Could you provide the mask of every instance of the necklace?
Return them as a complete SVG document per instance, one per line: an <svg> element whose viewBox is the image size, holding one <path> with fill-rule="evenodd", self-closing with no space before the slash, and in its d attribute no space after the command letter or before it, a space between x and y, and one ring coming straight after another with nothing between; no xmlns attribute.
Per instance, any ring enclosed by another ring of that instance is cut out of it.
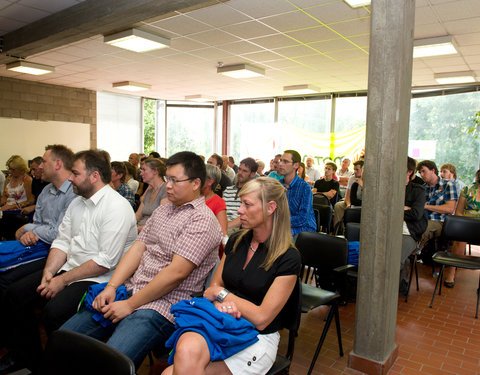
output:
<svg viewBox="0 0 480 375"><path fill-rule="evenodd" d="M249 248L254 254L256 251L257 250L253 248L251 244L250 243Z"/></svg>

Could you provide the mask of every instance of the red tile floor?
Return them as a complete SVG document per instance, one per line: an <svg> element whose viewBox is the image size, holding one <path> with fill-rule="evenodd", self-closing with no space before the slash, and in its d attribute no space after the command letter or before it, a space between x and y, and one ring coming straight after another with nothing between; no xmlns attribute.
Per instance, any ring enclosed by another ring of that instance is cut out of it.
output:
<svg viewBox="0 0 480 375"><path fill-rule="evenodd" d="M396 362L389 372L390 375L441 374L480 374L480 319L475 319L476 292L479 280L479 271L458 270L454 289L442 288L442 296L436 296L433 308L428 307L437 280L431 277L432 269L419 263L420 291L416 292L414 284L407 304L404 297L399 297L396 336L396 342L399 347L399 355ZM340 308L341 332L345 355L340 358L333 322L312 374L338 375L342 374L359 375L360 372L348 368L348 354L353 348L355 313L355 303L351 303ZM323 319L327 310L320 307L307 314L303 314L298 338L297 338L293 362L290 371L292 375L306 375L324 323ZM139 370L138 375L161 374L160 364L156 364L151 369L147 359ZM480 248L474 247L472 253L480 256ZM282 339L281 350L285 346Z"/></svg>

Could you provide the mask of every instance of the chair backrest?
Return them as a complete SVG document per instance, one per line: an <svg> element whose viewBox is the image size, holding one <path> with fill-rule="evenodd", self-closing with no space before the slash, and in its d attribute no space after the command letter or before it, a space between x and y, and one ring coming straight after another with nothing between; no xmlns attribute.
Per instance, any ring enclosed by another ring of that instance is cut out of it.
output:
<svg viewBox="0 0 480 375"><path fill-rule="evenodd" d="M318 207L325 206L331 206L330 200L328 198L325 194L321 193L317 193L313 194L313 205L314 209L318 209Z"/></svg>
<svg viewBox="0 0 480 375"><path fill-rule="evenodd" d="M359 241L360 237L360 223L352 222L347 222L345 228L345 237L349 242L354 241Z"/></svg>
<svg viewBox="0 0 480 375"><path fill-rule="evenodd" d="M344 221L345 225L350 222L360 223L361 217L361 207L350 207L345 210L344 215Z"/></svg>
<svg viewBox="0 0 480 375"><path fill-rule="evenodd" d="M324 289L335 291L337 287L338 275L334 270L335 268L346 265L348 260L348 242L345 238L332 236L326 234L311 232L301 232L296 241L295 245L301 253L303 266L314 267L315 271L317 285Z"/></svg>
<svg viewBox="0 0 480 375"><path fill-rule="evenodd" d="M442 235L446 240L450 240L466 242L470 244L476 245L480 245L480 220L468 217L462 216L457 216L447 215L444 222L442 230Z"/></svg>
<svg viewBox="0 0 480 375"><path fill-rule="evenodd" d="M135 375L135 366L131 359L122 353L102 342L88 336L71 331L65 330L57 330L51 334L47 343L44 354L42 374L49 375L83 375L87 374L92 375L103 375L107 374L124 375Z"/></svg>

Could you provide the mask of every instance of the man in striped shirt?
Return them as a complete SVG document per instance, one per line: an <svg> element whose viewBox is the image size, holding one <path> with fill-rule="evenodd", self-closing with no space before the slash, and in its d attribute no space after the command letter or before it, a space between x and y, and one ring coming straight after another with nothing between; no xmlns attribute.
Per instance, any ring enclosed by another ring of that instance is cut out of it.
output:
<svg viewBox="0 0 480 375"><path fill-rule="evenodd" d="M249 157L250 158L243 159L240 163L237 174L237 181L236 185L227 187L224 192L223 197L225 201L226 205L228 224L228 229L229 235L240 228L240 220L237 212L240 206L241 202L237 192L242 188L245 183L254 178L258 168L258 165L254 159Z"/></svg>

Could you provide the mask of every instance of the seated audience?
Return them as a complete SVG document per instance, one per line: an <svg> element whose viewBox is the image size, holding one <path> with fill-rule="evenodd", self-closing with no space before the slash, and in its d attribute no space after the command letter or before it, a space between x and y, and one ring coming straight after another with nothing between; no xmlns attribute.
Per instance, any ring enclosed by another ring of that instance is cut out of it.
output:
<svg viewBox="0 0 480 375"><path fill-rule="evenodd" d="M0 191L3 195L4 187L5 179L5 175L1 169L0 172Z"/></svg>
<svg viewBox="0 0 480 375"><path fill-rule="evenodd" d="M213 192L213 187L218 185L221 177L221 172L219 168L213 165L207 164L206 167L206 177L204 185L201 190L201 194L205 197L205 201L206 205L210 208L215 215L222 229L223 235L226 236L227 234L227 222L226 205L224 199L223 199Z"/></svg>
<svg viewBox="0 0 480 375"><path fill-rule="evenodd" d="M238 167L235 163L235 161L233 157L233 156L228 156L228 166L234 170L234 171L236 175L238 171Z"/></svg>
<svg viewBox="0 0 480 375"><path fill-rule="evenodd" d="M128 161L135 169L136 170L137 170L139 166L140 160L139 154L135 153L131 153L129 156Z"/></svg>
<svg viewBox="0 0 480 375"><path fill-rule="evenodd" d="M455 166L451 164L445 164L441 166L440 170L440 174L441 178L451 181L454 183L458 194L462 191L466 184L457 178L457 170Z"/></svg>
<svg viewBox="0 0 480 375"><path fill-rule="evenodd" d="M306 162L306 167L305 172L309 179L305 181L307 181L312 185L319 179L321 178L321 174L320 171L315 168L314 167L314 159L311 157L307 157Z"/></svg>
<svg viewBox="0 0 480 375"><path fill-rule="evenodd" d="M257 177L261 177L265 176L264 173L265 163L262 161L258 159L256 159L257 165L258 165L257 174L256 172ZM238 169L237 172L238 174Z"/></svg>
<svg viewBox="0 0 480 375"><path fill-rule="evenodd" d="M480 170L478 170L475 175L475 183L469 186L464 187L460 194L457 206L455 212L455 216L465 216L480 219ZM444 284L448 287L454 287L455 275L455 267L448 267L445 269ZM465 254L466 242L454 241L451 251L455 254Z"/></svg>
<svg viewBox="0 0 480 375"><path fill-rule="evenodd" d="M83 306L77 314L64 324L61 328L87 334L100 340L108 339L107 344L130 357L138 368L151 349L164 343L174 330L174 318L170 311L172 305L184 299L189 299L192 293L202 292L206 277L218 259L218 248L222 235L220 225L211 210L206 206L204 197L199 193L205 180L205 166L201 158L191 152L180 152L169 158L166 163L166 175L169 204L162 205L155 210L136 240L122 259L102 292L95 298L91 307L114 324L104 325L92 319L94 312ZM123 283L128 291L127 299L115 301L116 291Z"/></svg>
<svg viewBox="0 0 480 375"><path fill-rule="evenodd" d="M152 153L151 151L148 157L149 159L153 158L160 159L161 157L159 153L154 151Z"/></svg>
<svg viewBox="0 0 480 375"><path fill-rule="evenodd" d="M309 178L307 174L306 176L305 169L305 164L302 162L301 161L299 167L297 171L297 175L302 179L307 182L309 182Z"/></svg>
<svg viewBox="0 0 480 375"><path fill-rule="evenodd" d="M278 154L274 156L273 163L271 163L271 167L272 169L267 173L265 174L269 177L279 180L282 178L280 174L278 172L279 162L282 156L282 154Z"/></svg>
<svg viewBox="0 0 480 375"><path fill-rule="evenodd" d="M405 295L408 285L409 263L406 258L416 249L416 242L420 240L427 226L428 221L424 211L425 199L425 188L414 182L416 167L416 161L408 156L407 161L406 188L405 191L404 217L404 221L402 241L401 264L400 273L400 293Z"/></svg>
<svg viewBox="0 0 480 375"><path fill-rule="evenodd" d="M132 192L135 194L137 193L139 186L139 181L135 180L134 176L136 176L136 171L134 166L127 162L124 163L126 170L125 182Z"/></svg>
<svg viewBox="0 0 480 375"><path fill-rule="evenodd" d="M26 223L28 219L19 214L22 209L33 204L35 199L32 193L32 179L27 173L28 170L26 161L19 155L12 155L7 161L6 165L9 171L9 174L5 181L3 193L0 199L0 209L2 212L2 216L0 220L0 240L2 237L6 240L14 240L15 232L19 227Z"/></svg>
<svg viewBox="0 0 480 375"><path fill-rule="evenodd" d="M8 267L0 261L0 299L5 288L13 282L44 268L46 255L43 255L57 236L59 226L70 203L76 196L73 191L72 184L67 180L70 176L73 162L73 152L64 145L48 145L39 165L43 171L42 178L49 183L38 197L36 210L33 219L33 223L26 224L17 230L15 236L18 241L12 241L0 243L3 255L11 252L25 251L37 253L37 256L30 256L28 262L10 264Z"/></svg>
<svg viewBox="0 0 480 375"><path fill-rule="evenodd" d="M32 193L34 196L36 201L43 189L49 183L42 179L42 175L43 169L39 166L42 162L42 157L38 156L33 159L30 163L30 174L32 178Z"/></svg>
<svg viewBox="0 0 480 375"><path fill-rule="evenodd" d="M226 247L225 254L213 278L211 286L204 292L204 296L213 303L217 310L237 318L241 317L252 323L258 331L258 341L244 349L222 360L212 359L205 337L196 332L186 332L181 335L176 345L173 365L164 371L162 375L202 373L215 374L265 374L274 363L280 336L278 331L281 327L280 314L288 299L297 281L301 263L300 255L293 245L290 232L288 203L285 190L279 182L272 179L263 177L248 182L239 192L242 202L239 213L244 230L233 235Z"/></svg>
<svg viewBox="0 0 480 375"><path fill-rule="evenodd" d="M325 165L325 173L324 177L316 181L315 182L313 191L314 193L318 192L326 195L333 207L338 199L339 189L339 182L333 179L333 175L337 169L336 163L331 162L327 162Z"/></svg>
<svg viewBox="0 0 480 375"><path fill-rule="evenodd" d="M111 178L110 162L101 151L87 150L75 154L71 175L69 179L72 183L74 192L80 196L73 200L67 210L58 231L58 235L52 244L44 269L32 273L13 283L6 289L3 307L5 315L2 330L7 346L12 350L0 360L0 369L5 370L21 367L27 367L35 373L38 369L42 348L35 313L36 308L43 307L42 320L43 326L48 334L57 329L75 313L82 298L90 285L107 281L124 253L133 242L137 233L134 213L127 201L118 194L108 185Z"/></svg>
<svg viewBox="0 0 480 375"><path fill-rule="evenodd" d="M342 222L345 210L351 207L352 203L350 199L351 192L351 188L354 182L358 179L362 178L364 162L363 160L359 160L354 163L354 175L350 177L345 195L344 200L337 202L334 207L334 224L337 229Z"/></svg>
<svg viewBox="0 0 480 375"><path fill-rule="evenodd" d="M417 168L424 182L426 198L425 210L428 220L428 226L422 237L422 247L426 244L428 240L440 236L445 217L454 213L456 203L458 198L456 188L453 182L439 177L436 164L433 161L425 160L417 164Z"/></svg>
<svg viewBox="0 0 480 375"><path fill-rule="evenodd" d="M135 196L133 192L127 185L125 182L126 168L123 162L115 161L111 163L111 173L112 175L110 185L116 191L129 202L133 209L135 209Z"/></svg>
<svg viewBox="0 0 480 375"><path fill-rule="evenodd" d="M355 177L355 181L352 184L350 191L350 201L352 206L356 207L360 207L362 204L363 183L363 175L362 177L356 178Z"/></svg>
<svg viewBox="0 0 480 375"><path fill-rule="evenodd" d="M222 155L222 161L223 161L222 165L221 170L225 172L225 173L232 183L233 183L236 173L229 165L229 156L225 155Z"/></svg>
<svg viewBox="0 0 480 375"><path fill-rule="evenodd" d="M299 233L303 231L308 231L315 232L317 226L313 208L313 198L310 185L306 182L298 177L297 170L300 164L301 160L300 154L294 150L286 150L281 157L278 169L278 173L283 177L280 181L287 190L287 197L290 211L291 227L292 235L295 241Z"/></svg>
<svg viewBox="0 0 480 375"><path fill-rule="evenodd" d="M161 200L167 196L166 185L164 181L165 171L166 169L164 163L158 159L146 159L141 168L141 174L143 181L149 185L146 191L141 198L141 202L136 212L138 231L140 232L148 219L156 208L160 205Z"/></svg>
<svg viewBox="0 0 480 375"><path fill-rule="evenodd" d="M223 196L223 193L227 186L229 186L233 185L233 182L222 169L223 165L223 160L221 156L217 154L213 154L207 161L207 163L216 166L220 169L222 174L221 177L220 181L218 185L214 187L214 192L221 197Z"/></svg>
<svg viewBox="0 0 480 375"><path fill-rule="evenodd" d="M343 197L345 195L348 184L350 178L354 173L353 171L349 170L349 167L351 162L349 158L344 158L342 161L340 170L337 170L336 173L339 179L338 179L340 186L340 193Z"/></svg>
<svg viewBox="0 0 480 375"><path fill-rule="evenodd" d="M237 181L235 185L227 187L224 193L224 199L226 203L226 210L228 222L228 233L229 235L236 231L240 228L241 224L238 212L241 202L240 198L238 195L239 190L249 181L254 178L258 167L258 165L253 158L245 158L240 163L237 175Z"/></svg>

